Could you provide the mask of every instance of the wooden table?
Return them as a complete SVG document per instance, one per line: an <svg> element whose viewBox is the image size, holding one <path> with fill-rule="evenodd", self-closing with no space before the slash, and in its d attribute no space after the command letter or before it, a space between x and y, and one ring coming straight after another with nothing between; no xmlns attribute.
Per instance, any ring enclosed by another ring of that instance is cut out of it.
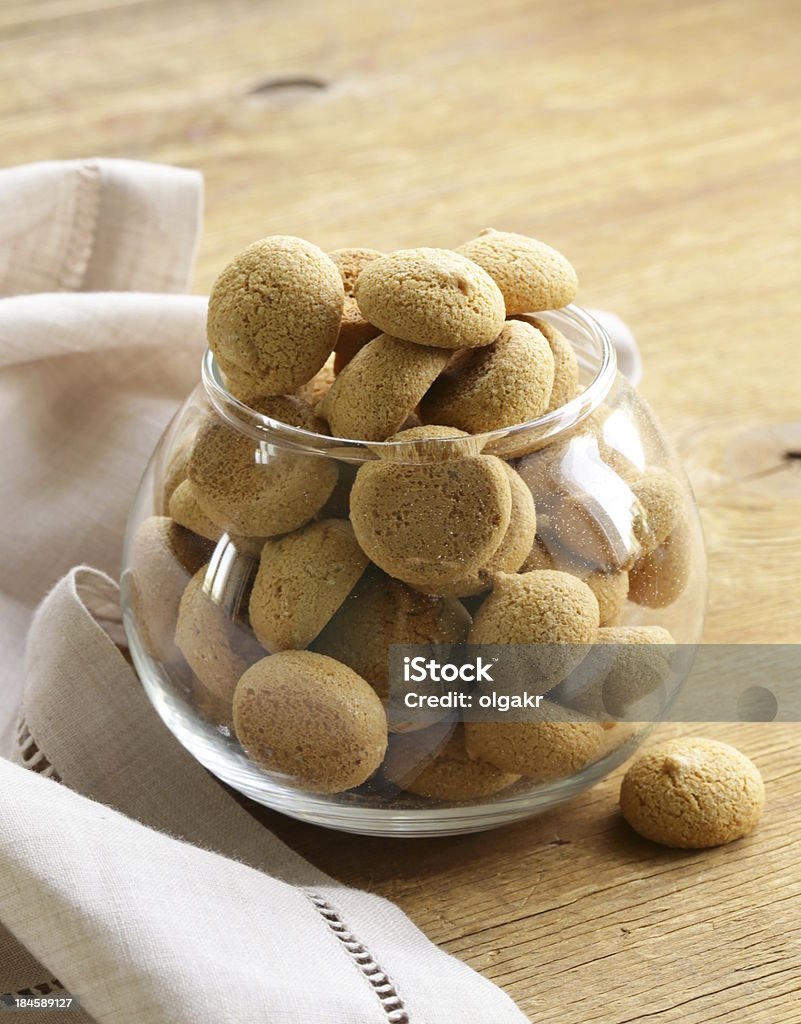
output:
<svg viewBox="0 0 801 1024"><path fill-rule="evenodd" d="M0 5L0 122L4 163L101 153L198 166L207 178L207 216L195 287L205 292L222 264L242 245L265 233L299 233L328 248L359 243L384 249L421 244L452 246L488 224L541 236L572 256L581 276L581 302L614 309L632 325L640 340L647 370L643 389L684 454L701 504L710 557L709 642L801 640L801 462L785 455L801 450L799 296L801 277L801 56L798 50L801 10L796 0L631 0L357 3L178 0L4 0ZM794 844L801 841L799 726L724 725L703 729L740 745L760 765L768 784L769 812L757 836L728 848L695 855L664 850L633 837L615 812L618 777L533 822L474 837L415 842L353 839L272 817L275 830L336 877L390 896L438 942L505 987L534 1018L554 1022L801 1022L801 876Z"/></svg>

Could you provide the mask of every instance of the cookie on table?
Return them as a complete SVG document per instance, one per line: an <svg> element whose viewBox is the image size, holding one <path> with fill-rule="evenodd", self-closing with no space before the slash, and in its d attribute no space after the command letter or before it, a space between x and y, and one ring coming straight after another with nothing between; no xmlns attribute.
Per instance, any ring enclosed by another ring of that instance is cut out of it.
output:
<svg viewBox="0 0 801 1024"><path fill-rule="evenodd" d="M467 349L457 354L427 392L420 405L421 416L425 422L448 425L477 434L533 420L545 412L549 405L554 379L554 357L546 339L538 330L521 321L507 321L492 344L476 349Z"/></svg>
<svg viewBox="0 0 801 1024"><path fill-rule="evenodd" d="M356 541L352 527L347 520L332 519L314 522L291 534L266 541L262 549L258 570L251 593L249 611L251 625L258 640L270 652L307 647L329 621L356 584L367 566L368 560Z"/></svg>
<svg viewBox="0 0 801 1024"><path fill-rule="evenodd" d="M697 737L681 737L657 745L639 755L626 772L621 786L620 804L623 815L631 827L645 838L671 847L697 849L723 845L750 834L761 820L765 799L764 783L756 766L737 749L723 742Z"/></svg>
<svg viewBox="0 0 801 1024"><path fill-rule="evenodd" d="M206 515L230 533L247 537L269 537L295 530L310 520L325 503L334 489L338 476L337 462L330 458L285 450L270 449L219 419L205 421L196 435L189 464L189 478L196 501ZM251 399L248 404L262 414L286 424L319 433L326 433L325 423L296 395Z"/></svg>
<svg viewBox="0 0 801 1024"><path fill-rule="evenodd" d="M223 372L238 388L262 395L280 395L290 393L311 379L326 362L337 341L344 304L344 286L337 266L321 249L305 240L291 236L272 236L253 243L235 257L215 281L209 301L207 331L209 344Z"/></svg>
<svg viewBox="0 0 801 1024"><path fill-rule="evenodd" d="M548 245L528 236L487 228L477 237L457 247L457 251L484 268L497 284L503 296L507 314L528 313L562 308L574 300L578 289L578 280L574 268L562 254Z"/></svg>
<svg viewBox="0 0 801 1024"><path fill-rule="evenodd" d="M372 687L348 667L324 655L307 651L285 651L262 659L242 675L234 693L233 716L236 734L247 756L266 770L281 773L308 792L336 793L358 786L369 778L381 764L387 745L387 728L383 705Z"/></svg>
<svg viewBox="0 0 801 1024"><path fill-rule="evenodd" d="M397 251L367 264L354 285L354 295L364 317L387 334L422 345L450 349L472 348L490 344L498 335L503 325L506 311L500 290L486 271L460 254L449 250L429 248L417 248Z"/></svg>
<svg viewBox="0 0 801 1024"><path fill-rule="evenodd" d="M422 346L382 333L359 351L338 376L319 406L319 413L327 421L334 436L361 440L382 441L399 430L448 361L449 353L442 349Z"/></svg>

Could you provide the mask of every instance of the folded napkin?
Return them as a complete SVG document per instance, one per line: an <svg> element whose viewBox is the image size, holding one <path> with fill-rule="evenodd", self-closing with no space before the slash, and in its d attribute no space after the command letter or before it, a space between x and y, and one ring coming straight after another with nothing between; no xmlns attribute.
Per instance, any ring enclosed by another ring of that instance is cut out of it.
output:
<svg viewBox="0 0 801 1024"><path fill-rule="evenodd" d="M190 1024L227 1021L285 1024L521 1024L525 1019L501 990L431 944L395 906L377 897L339 885L294 853L253 818L177 744L154 712L125 657L116 582L125 520L146 460L178 402L196 383L204 337L205 299L180 294L188 285L200 228L202 180L193 172L127 161L96 160L39 164L0 172L0 466L6 497L0 509L0 641L5 656L0 671L0 730L8 760L0 759L0 993L72 993L82 1004L58 1020ZM623 325L611 323L630 372L636 372L636 346ZM26 1021L53 1021L52 1014L29 1012Z"/></svg>

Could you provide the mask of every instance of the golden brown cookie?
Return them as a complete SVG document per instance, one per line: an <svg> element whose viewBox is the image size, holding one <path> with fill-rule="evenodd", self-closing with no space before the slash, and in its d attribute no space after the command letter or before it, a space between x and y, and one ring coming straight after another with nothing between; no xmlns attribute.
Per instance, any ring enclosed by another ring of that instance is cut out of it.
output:
<svg viewBox="0 0 801 1024"><path fill-rule="evenodd" d="M128 580L140 638L150 656L167 661L179 657L173 640L181 597L190 579L211 555L212 545L177 524L169 517L155 516L143 520L132 543Z"/></svg>
<svg viewBox="0 0 801 1024"><path fill-rule="evenodd" d="M611 627L599 629L593 650L567 684L567 692L560 694L571 707L598 720L632 717L630 708L651 694L658 694L658 705L653 712L647 711L642 721L653 720L667 696L664 688L670 678L675 642L668 630L658 626L633 626L629 627Z"/></svg>
<svg viewBox="0 0 801 1024"><path fill-rule="evenodd" d="M493 343L482 348L464 350L456 355L426 393L420 404L421 416L425 422L450 425L474 434L485 432L533 420L546 411L549 403L554 377L554 360L550 347L542 334L530 325L517 321L507 321Z"/></svg>
<svg viewBox="0 0 801 1024"><path fill-rule="evenodd" d="M381 441L398 431L447 362L449 353L441 349L429 348L382 334L365 346L342 371L320 405L319 411L329 424L333 436L375 441Z"/></svg>
<svg viewBox="0 0 801 1024"><path fill-rule="evenodd" d="M579 371L577 358L573 347L561 332L546 320L532 316L519 314L512 318L524 321L542 333L549 345L554 359L554 380L547 411L552 411L565 405L577 395L579 388Z"/></svg>
<svg viewBox="0 0 801 1024"><path fill-rule="evenodd" d="M492 577L499 572L514 573L519 570L534 545L536 530L536 512L531 492L514 469L507 464L502 463L511 487L512 507L509 526L501 543L486 565L476 572L460 580L442 587L442 592L454 596L473 596L482 592L491 586Z"/></svg>
<svg viewBox="0 0 801 1024"><path fill-rule="evenodd" d="M372 561L390 575L428 593L439 593L438 589L477 571L488 562L499 546L509 528L512 504L509 480L503 463L495 457L481 455L427 464L407 464L382 460L360 466L351 495L351 520L359 543Z"/></svg>
<svg viewBox="0 0 801 1024"><path fill-rule="evenodd" d="M422 345L448 349L472 348L490 344L500 332L505 316L503 296L489 274L464 256L446 249L419 248L398 251L365 265L354 287L354 295L365 318L389 335Z"/></svg>
<svg viewBox="0 0 801 1024"><path fill-rule="evenodd" d="M666 540L652 552L636 562L629 573L629 599L639 605L651 608L664 608L675 602L685 591L692 568L690 531L684 522L680 522Z"/></svg>
<svg viewBox="0 0 801 1024"><path fill-rule="evenodd" d="M494 578L492 592L482 605L474 620L470 635L470 642L480 644L589 644L594 643L599 626L599 612L597 600L588 586L575 576L554 570L539 570L520 574L498 573Z"/></svg>
<svg viewBox="0 0 801 1024"><path fill-rule="evenodd" d="M464 431L451 427L436 425L417 425L408 427L386 439L393 446L376 450L376 454L387 460L426 464L438 461L448 461L481 454L483 443L482 439L473 437ZM440 443L445 439L460 438L459 444Z"/></svg>
<svg viewBox="0 0 801 1024"><path fill-rule="evenodd" d="M170 515L177 523L196 534L211 541L218 542L225 531L206 516L196 499L191 483L185 479L175 490L169 502ZM247 557L258 558L265 539L261 537L248 537L229 534L228 539L238 552Z"/></svg>
<svg viewBox="0 0 801 1024"><path fill-rule="evenodd" d="M193 435L184 435L171 451L167 464L155 486L154 501L154 510L156 515L166 515L171 497L181 482L187 478L189 461L193 440Z"/></svg>
<svg viewBox="0 0 801 1024"><path fill-rule="evenodd" d="M675 527L681 517L683 509L683 494L680 486L672 474L662 468L649 468L631 481L631 488L640 505L639 513L635 521L635 532L641 546L641 555L648 555L664 542Z"/></svg>
<svg viewBox="0 0 801 1024"><path fill-rule="evenodd" d="M598 601L600 616L600 627L613 626L619 623L628 593L629 585L628 573L622 570L606 572L599 570L587 572L574 564L557 548L549 549L538 535L520 568L521 571L526 572L542 569L555 569L570 573L583 580L592 591Z"/></svg>
<svg viewBox="0 0 801 1024"><path fill-rule="evenodd" d="M250 600L250 620L256 637L270 652L307 647L328 622L356 584L367 566L368 560L357 543L351 525L345 520L320 520L284 537L265 541Z"/></svg>
<svg viewBox="0 0 801 1024"><path fill-rule="evenodd" d="M511 773L499 770L489 763L468 757L465 747L465 728L460 724L446 723L444 727L438 726L418 732L392 737L384 764L384 775L405 790L416 795L438 800L462 801L487 797L509 787L519 779L519 773Z"/></svg>
<svg viewBox="0 0 801 1024"><path fill-rule="evenodd" d="M346 664L369 682L385 702L390 695L390 676L389 669L390 647L394 644L435 644L462 643L466 640L471 620L464 606L456 599L426 596L376 570L366 573L315 641L314 649ZM406 720L402 714L396 721L390 721L391 727L402 726ZM423 716L415 716L419 728L423 724ZM402 694L393 691L392 697L400 698Z"/></svg>
<svg viewBox="0 0 801 1024"><path fill-rule="evenodd" d="M251 244L227 266L216 280L209 301L207 328L209 344L226 376L240 388L247 388L254 394L280 395L292 392L312 378L327 360L337 340L344 303L344 289L338 268L322 250L305 240L290 236L271 236Z"/></svg>
<svg viewBox="0 0 801 1024"><path fill-rule="evenodd" d="M381 258L385 255L377 250L367 248L344 248L328 253L340 271L345 291L345 301L339 335L335 352L335 373L339 374L358 351L382 332L364 318L353 296L353 288L358 277L366 265L376 259Z"/></svg>
<svg viewBox="0 0 801 1024"><path fill-rule="evenodd" d="M333 353L313 378L296 390L295 394L313 408L325 397L333 384L335 377L335 361Z"/></svg>
<svg viewBox="0 0 801 1024"><path fill-rule="evenodd" d="M590 433L579 433L562 442L555 442L519 460L518 471L532 492L537 510L539 532L548 549L559 550L585 574L593 570L608 572L629 569L642 552L636 523L643 517L643 508L628 482L601 459L596 439Z"/></svg>
<svg viewBox="0 0 801 1024"><path fill-rule="evenodd" d="M575 299L578 283L575 270L563 255L548 245L527 236L487 228L478 237L458 247L457 251L484 268L500 288L508 314L543 311L564 307Z"/></svg>
<svg viewBox="0 0 801 1024"><path fill-rule="evenodd" d="M242 594L246 586L244 576L232 576L223 581L211 573L209 565L205 565L192 577L181 599L175 631L175 642L192 670L201 682L211 693L224 700L230 699L239 678L245 670L265 654L249 630L246 620L240 617Z"/></svg>
<svg viewBox="0 0 801 1024"><path fill-rule="evenodd" d="M547 781L572 775L589 765L600 755L604 738L604 729L600 724L550 701L544 700L532 720L520 722L469 722L465 724L466 748L468 756L490 763L502 771L518 773L536 781Z"/></svg>
<svg viewBox="0 0 801 1024"><path fill-rule="evenodd" d="M493 590L475 615L469 638L470 643L527 645L519 651L511 651L493 673L494 689L514 694L520 692L521 674L516 661L522 660L526 672L536 678L539 691L543 692L563 680L585 657L597 633L599 622L599 611L596 598L586 584L569 574L548 569L521 574L497 573L493 579Z"/></svg>
<svg viewBox="0 0 801 1024"><path fill-rule="evenodd" d="M234 723L237 736L248 757L267 770L284 774L304 790L319 793L336 793L355 787L366 781L381 764L387 745L386 719L381 702L372 687L348 667L326 656L306 651L285 651L262 659L242 676L234 694Z"/></svg>
<svg viewBox="0 0 801 1024"><path fill-rule="evenodd" d="M279 446L263 445L215 417L203 424L196 437L189 465L189 478L195 498L205 514L230 533L252 537L265 537L286 533L303 525L326 503L337 481L338 467L334 459L290 451ZM291 425L319 433L324 432L324 424L301 399L295 396L282 396L273 398L252 399L250 405L262 414Z"/></svg>
<svg viewBox="0 0 801 1024"><path fill-rule="evenodd" d="M641 754L628 769L621 785L620 804L623 815L631 827L645 838L664 845L681 848L707 848L725 844L752 833L763 813L765 798L764 785L758 769L744 754L728 744L710 739L682 737L664 742Z"/></svg>

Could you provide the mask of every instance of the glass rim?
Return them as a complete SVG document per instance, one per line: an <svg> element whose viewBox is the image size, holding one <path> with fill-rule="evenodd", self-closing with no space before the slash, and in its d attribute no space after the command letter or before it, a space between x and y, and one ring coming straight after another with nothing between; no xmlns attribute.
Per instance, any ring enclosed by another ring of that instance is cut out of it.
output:
<svg viewBox="0 0 801 1024"><path fill-rule="evenodd" d="M595 374L584 389L567 403L534 419L480 433L463 436L374 441L332 436L293 426L259 412L235 396L228 388L213 352L207 347L202 360L201 373L203 386L211 404L220 416L232 426L260 441L278 443L307 452L360 461L414 452L429 461L447 457L449 451L462 453L468 441L472 450L486 451L498 446L508 448L528 434L538 442L549 441L575 426L598 408L612 387L617 371L616 353L608 333L602 324L580 306L571 304L561 309L514 315L539 317L559 328L561 322L581 330L597 347Z"/></svg>

